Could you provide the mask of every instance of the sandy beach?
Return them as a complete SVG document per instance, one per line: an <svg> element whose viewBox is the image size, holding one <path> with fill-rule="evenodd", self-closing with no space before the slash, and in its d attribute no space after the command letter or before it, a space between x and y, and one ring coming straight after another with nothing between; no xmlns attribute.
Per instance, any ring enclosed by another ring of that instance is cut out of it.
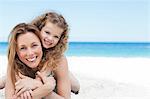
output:
<svg viewBox="0 0 150 99"><path fill-rule="evenodd" d="M149 73L150 67L149 69L150 63L150 58L123 58L93 57L67 57L68 60L69 70L72 71L79 81L81 85L81 89L79 94L77 95L72 94L72 99L150 99L150 77L149 79L150 71ZM5 56L0 56L1 65L0 70L0 76L4 75L6 73L7 61L7 57ZM0 91L0 99L5 99L4 96L4 89Z"/></svg>

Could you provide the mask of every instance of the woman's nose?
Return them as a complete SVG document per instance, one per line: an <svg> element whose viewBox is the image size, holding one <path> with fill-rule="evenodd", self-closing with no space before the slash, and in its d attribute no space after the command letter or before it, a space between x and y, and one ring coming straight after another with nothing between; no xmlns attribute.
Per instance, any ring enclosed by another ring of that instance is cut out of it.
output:
<svg viewBox="0 0 150 99"><path fill-rule="evenodd" d="M28 57L29 56L32 56L34 53L32 49L30 47L27 52Z"/></svg>

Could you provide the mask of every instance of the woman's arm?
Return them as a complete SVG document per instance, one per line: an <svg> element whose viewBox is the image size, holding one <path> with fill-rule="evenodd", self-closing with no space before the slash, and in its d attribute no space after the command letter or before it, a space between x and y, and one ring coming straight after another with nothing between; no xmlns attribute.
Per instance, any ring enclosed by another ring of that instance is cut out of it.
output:
<svg viewBox="0 0 150 99"><path fill-rule="evenodd" d="M12 82L11 77L10 67L8 65L7 72L6 80L5 93L5 98L8 99L14 99L12 98L14 95L14 91L15 93L14 87Z"/></svg>

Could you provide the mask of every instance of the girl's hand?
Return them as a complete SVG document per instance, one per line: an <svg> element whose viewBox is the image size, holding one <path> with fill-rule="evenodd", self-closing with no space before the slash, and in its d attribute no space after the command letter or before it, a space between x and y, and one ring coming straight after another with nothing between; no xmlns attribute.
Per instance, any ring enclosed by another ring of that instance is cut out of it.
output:
<svg viewBox="0 0 150 99"><path fill-rule="evenodd" d="M33 89L31 90L33 90L37 88L42 85L42 82L38 80L33 79L29 77L25 76L20 73L19 72L19 77L22 78L18 80L15 84L15 94L18 96L26 91Z"/></svg>
<svg viewBox="0 0 150 99"><path fill-rule="evenodd" d="M30 91L26 91L19 96L14 95L12 99L32 99L32 95L30 94L32 94L32 90L28 90Z"/></svg>
<svg viewBox="0 0 150 99"><path fill-rule="evenodd" d="M55 81L54 77L50 76L48 77L45 75L39 72L37 72L38 77L41 79L44 84L45 87L46 85L48 89L49 88L52 92L55 88L56 84L56 79Z"/></svg>
<svg viewBox="0 0 150 99"><path fill-rule="evenodd" d="M20 95L20 99L32 99L31 92L32 94L32 90L28 90L30 91L26 91Z"/></svg>

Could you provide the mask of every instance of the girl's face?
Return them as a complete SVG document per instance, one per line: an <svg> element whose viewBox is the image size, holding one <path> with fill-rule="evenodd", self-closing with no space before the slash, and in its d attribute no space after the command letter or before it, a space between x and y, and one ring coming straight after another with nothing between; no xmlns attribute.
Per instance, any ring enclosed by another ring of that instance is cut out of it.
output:
<svg viewBox="0 0 150 99"><path fill-rule="evenodd" d="M42 54L43 55L41 43L39 39L35 34L31 32L28 32L24 34L20 34L17 39L17 54L20 60L29 67L32 68L36 68L40 62L42 58Z"/></svg>
<svg viewBox="0 0 150 99"><path fill-rule="evenodd" d="M57 25L50 22L46 22L45 26L41 29L41 35L43 47L47 49L50 48L54 47L58 42L60 38L63 31L63 29L57 26Z"/></svg>

